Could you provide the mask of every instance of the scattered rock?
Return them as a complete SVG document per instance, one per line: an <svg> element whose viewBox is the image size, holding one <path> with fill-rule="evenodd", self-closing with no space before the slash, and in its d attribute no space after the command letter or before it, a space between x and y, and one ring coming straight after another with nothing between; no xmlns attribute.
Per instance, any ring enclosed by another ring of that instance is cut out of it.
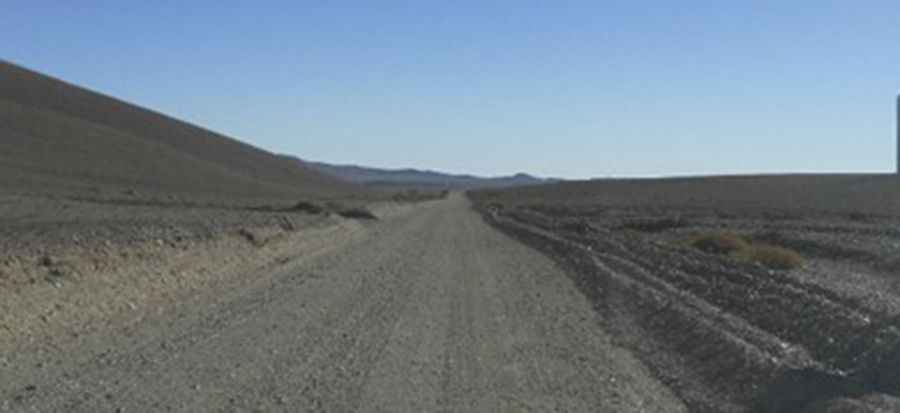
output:
<svg viewBox="0 0 900 413"><path fill-rule="evenodd" d="M284 216L280 217L279 222L281 228L286 231L292 232L297 230L297 228L295 224L287 217Z"/></svg>
<svg viewBox="0 0 900 413"><path fill-rule="evenodd" d="M239 229L238 234L246 239L251 242L255 244L259 242L258 237L250 230L246 228L243 228Z"/></svg>
<svg viewBox="0 0 900 413"><path fill-rule="evenodd" d="M43 255L39 260L39 265L46 267L57 265L60 261L55 257L51 255Z"/></svg>

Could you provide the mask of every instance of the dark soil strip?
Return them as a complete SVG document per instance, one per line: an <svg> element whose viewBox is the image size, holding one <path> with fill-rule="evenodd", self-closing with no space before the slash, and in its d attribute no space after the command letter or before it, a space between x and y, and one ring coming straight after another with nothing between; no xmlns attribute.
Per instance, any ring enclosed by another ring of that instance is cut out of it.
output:
<svg viewBox="0 0 900 413"><path fill-rule="evenodd" d="M604 314L610 328L683 398L693 411L796 411L815 401L841 396L856 397L871 391L900 395L900 331L893 327L897 320L878 320L877 315L863 314L836 294L764 270L749 268L731 269L724 265L715 266L679 253L621 240L617 241L588 236L589 229L571 234L578 242L555 235L561 228L549 220L539 220L537 229L527 220L540 214L517 214L513 220L494 214L485 214L486 220L504 232L547 254L569 271L578 286L595 304L595 308Z"/></svg>

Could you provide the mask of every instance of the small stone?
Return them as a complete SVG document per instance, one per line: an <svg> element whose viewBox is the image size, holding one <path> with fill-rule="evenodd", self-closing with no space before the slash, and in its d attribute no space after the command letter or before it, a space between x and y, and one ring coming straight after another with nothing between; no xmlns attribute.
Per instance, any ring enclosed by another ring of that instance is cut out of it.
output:
<svg viewBox="0 0 900 413"><path fill-rule="evenodd" d="M44 255L44 256L40 258L39 263L40 265L45 266L51 266L55 265L58 261L56 258L50 255Z"/></svg>
<svg viewBox="0 0 900 413"><path fill-rule="evenodd" d="M240 230L239 228L238 234L246 239L252 243L256 243L259 242L258 237L251 231L245 228L241 228Z"/></svg>

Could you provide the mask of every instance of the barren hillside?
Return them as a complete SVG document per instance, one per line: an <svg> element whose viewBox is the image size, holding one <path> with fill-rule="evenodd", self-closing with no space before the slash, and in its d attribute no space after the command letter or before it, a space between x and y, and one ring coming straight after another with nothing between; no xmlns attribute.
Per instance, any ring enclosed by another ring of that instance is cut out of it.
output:
<svg viewBox="0 0 900 413"><path fill-rule="evenodd" d="M194 195L280 198L346 195L362 189L303 167L282 157L194 125L0 61L0 183L5 189L29 192L90 191L133 191Z"/></svg>

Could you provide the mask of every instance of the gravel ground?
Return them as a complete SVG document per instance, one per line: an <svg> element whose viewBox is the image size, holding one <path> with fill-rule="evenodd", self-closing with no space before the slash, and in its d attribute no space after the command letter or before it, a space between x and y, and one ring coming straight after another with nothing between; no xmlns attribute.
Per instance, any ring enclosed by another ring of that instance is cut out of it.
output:
<svg viewBox="0 0 900 413"><path fill-rule="evenodd" d="M554 188L549 187L542 201L539 188L532 188L532 198L517 198L516 191L474 194L486 216L493 225L550 256L569 273L602 314L607 330L615 333L616 341L636 354L695 411L755 411L794 412L807 407L813 411L900 411L900 374L900 267L896 258L900 237L894 216L816 210L807 214L800 208L778 211L768 208L729 208L728 203L687 206L624 205L626 195L619 193L615 203L608 204L599 199L574 202L551 198ZM703 252L689 246L686 241L699 234L734 233L754 243L764 243L794 250L805 258L804 266L790 270L774 269L728 256ZM682 198L703 196L688 192Z"/></svg>
<svg viewBox="0 0 900 413"><path fill-rule="evenodd" d="M628 351L618 346L602 327L602 316L553 261L487 226L460 195L447 200L428 203L375 223L364 224L357 236L335 241L335 234L322 236L318 255L308 254L309 244L291 246L294 256L236 278L244 281L239 288L220 288L211 293L196 292L188 303L145 318L124 330L105 330L73 343L63 351L33 354L27 350L5 363L6 379L0 385L0 406L11 411L440 411L613 411L670 412L687 411L683 403Z"/></svg>

